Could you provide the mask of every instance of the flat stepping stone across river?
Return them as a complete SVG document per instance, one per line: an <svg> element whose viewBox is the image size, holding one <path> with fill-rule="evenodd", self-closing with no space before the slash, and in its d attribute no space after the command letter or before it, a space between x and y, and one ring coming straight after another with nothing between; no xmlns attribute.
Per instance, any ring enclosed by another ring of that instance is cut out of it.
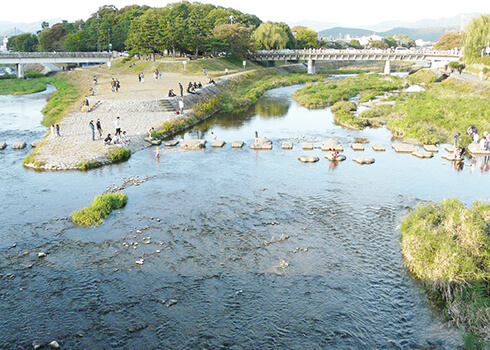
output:
<svg viewBox="0 0 490 350"><path fill-rule="evenodd" d="M5 142L0 142L0 150L4 150L7 146L7 143Z"/></svg>
<svg viewBox="0 0 490 350"><path fill-rule="evenodd" d="M453 153L455 149L454 145L446 145L444 148L447 152L452 153Z"/></svg>
<svg viewBox="0 0 490 350"><path fill-rule="evenodd" d="M282 145L282 149L293 149L293 142L283 142Z"/></svg>
<svg viewBox="0 0 490 350"><path fill-rule="evenodd" d="M340 152L342 152L344 151L343 147L338 141L331 139L324 141L321 147L322 151L329 151L330 149L334 149Z"/></svg>
<svg viewBox="0 0 490 350"><path fill-rule="evenodd" d="M364 149L365 149L363 144L359 143L351 143L351 148L355 151L364 151Z"/></svg>
<svg viewBox="0 0 490 350"><path fill-rule="evenodd" d="M204 149L206 144L206 140L198 139L193 139L191 140L187 140L181 143L180 147L185 149L188 150L197 150Z"/></svg>
<svg viewBox="0 0 490 350"><path fill-rule="evenodd" d="M394 143L393 145L392 143L392 148L398 153L412 153L416 151L417 151L417 149L414 145L408 144L398 143Z"/></svg>
<svg viewBox="0 0 490 350"><path fill-rule="evenodd" d="M225 144L227 142L223 141L215 141L212 143L212 147L218 148L222 148Z"/></svg>
<svg viewBox="0 0 490 350"><path fill-rule="evenodd" d="M326 156L325 154L325 158L329 160L330 161L344 161L346 160L346 156L341 154L339 154L334 158L335 157L331 154L327 154Z"/></svg>
<svg viewBox="0 0 490 350"><path fill-rule="evenodd" d="M445 159L449 161L462 161L465 159L463 158L455 158L453 153L446 153L441 156L441 158Z"/></svg>
<svg viewBox="0 0 490 350"><path fill-rule="evenodd" d="M244 142L242 141L234 141L231 146L233 148L242 148L244 144Z"/></svg>
<svg viewBox="0 0 490 350"><path fill-rule="evenodd" d="M439 151L438 147L434 145L424 145L423 147L425 151L434 153L438 153Z"/></svg>
<svg viewBox="0 0 490 350"><path fill-rule="evenodd" d="M302 145L302 149L305 150L313 150L314 146L315 145L311 142L303 142Z"/></svg>
<svg viewBox="0 0 490 350"><path fill-rule="evenodd" d="M163 140L157 139L153 139L149 142L153 145L157 145L155 146L161 145L162 141Z"/></svg>
<svg viewBox="0 0 490 350"><path fill-rule="evenodd" d="M319 157L315 156L299 156L298 159L299 160L304 163L314 163L319 161Z"/></svg>
<svg viewBox="0 0 490 350"><path fill-rule="evenodd" d="M373 164L375 161L375 159L370 157L354 157L352 160L357 163L360 164Z"/></svg>
<svg viewBox="0 0 490 350"><path fill-rule="evenodd" d="M260 138L256 143L254 142L251 146L250 148L256 150L271 150L272 148L272 141L271 141L266 138Z"/></svg>
<svg viewBox="0 0 490 350"><path fill-rule="evenodd" d="M373 144L372 147L373 150L378 152L382 152L386 151L386 147L384 145L380 144Z"/></svg>
<svg viewBox="0 0 490 350"><path fill-rule="evenodd" d="M15 149L24 149L26 146L26 142L24 141L19 141L21 142L17 142L13 143L12 148Z"/></svg>
<svg viewBox="0 0 490 350"><path fill-rule="evenodd" d="M469 144L468 147L469 152L473 155L479 156L478 155L484 156L488 156L490 155L490 151L488 150L481 150L479 144Z"/></svg>
<svg viewBox="0 0 490 350"><path fill-rule="evenodd" d="M420 158L431 158L435 155L431 152L425 151L416 151L411 154L414 156Z"/></svg>
<svg viewBox="0 0 490 350"><path fill-rule="evenodd" d="M165 142L165 146L169 147L173 147L179 144L179 141L177 140L173 140Z"/></svg>

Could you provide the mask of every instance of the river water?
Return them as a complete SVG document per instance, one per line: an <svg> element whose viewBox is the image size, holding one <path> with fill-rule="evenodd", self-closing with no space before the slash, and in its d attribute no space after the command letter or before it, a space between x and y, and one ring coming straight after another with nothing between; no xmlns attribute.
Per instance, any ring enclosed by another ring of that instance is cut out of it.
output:
<svg viewBox="0 0 490 350"><path fill-rule="evenodd" d="M290 96L298 86L270 90L256 106L240 113L215 116L179 138L209 137L210 130L227 143L222 150L209 147L202 151L165 150L158 163L151 148L135 153L128 162L85 172L37 172L23 168L21 162L30 150L13 151L10 147L0 153L2 216L0 238L0 349L30 348L33 342L44 344L56 339L65 349L323 349L330 348L383 349L424 347L451 349L461 347L461 331L446 325L431 308L419 284L410 277L403 265L397 226L408 209L421 202L455 196L467 204L488 197L489 174L481 171L477 163L458 172L439 157L422 160L406 154L396 154L391 148L390 133L383 128L352 131L334 125L330 109L310 111L297 105ZM30 96L0 98L0 141L31 141L41 138L46 129L38 124L47 92ZM124 190L129 198L126 207L111 214L100 227L87 228L75 227L67 218L72 211L90 204L94 197L127 178L137 177L148 181ZM321 150L303 151L300 143L305 140L320 142L333 137L343 143L348 160L335 166L327 161ZM356 153L347 146L356 136L387 145L387 152L375 153L368 144L365 151ZM254 151L249 148L256 130L275 142L272 151ZM350 161L356 155L376 157L376 164L362 166ZM303 164L296 159L300 155L317 155L322 159L316 164ZM282 141L295 141L294 150L281 150ZM247 142L243 149L230 149L235 139ZM48 255L39 259L37 253L44 252Z"/></svg>

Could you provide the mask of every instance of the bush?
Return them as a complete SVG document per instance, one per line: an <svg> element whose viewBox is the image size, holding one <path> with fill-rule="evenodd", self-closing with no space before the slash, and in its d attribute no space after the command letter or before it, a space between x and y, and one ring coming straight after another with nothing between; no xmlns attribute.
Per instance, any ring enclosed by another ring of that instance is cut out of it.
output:
<svg viewBox="0 0 490 350"><path fill-rule="evenodd" d="M86 207L72 213L71 218L74 223L78 225L89 226L97 226L103 222L103 221L111 211L124 207L128 199L124 193L113 193L97 196L96 196L92 204L88 207Z"/></svg>
<svg viewBox="0 0 490 350"><path fill-rule="evenodd" d="M108 151L107 156L111 161L115 163L125 161L129 159L131 155L131 151L130 149L115 147L117 148L112 148Z"/></svg>

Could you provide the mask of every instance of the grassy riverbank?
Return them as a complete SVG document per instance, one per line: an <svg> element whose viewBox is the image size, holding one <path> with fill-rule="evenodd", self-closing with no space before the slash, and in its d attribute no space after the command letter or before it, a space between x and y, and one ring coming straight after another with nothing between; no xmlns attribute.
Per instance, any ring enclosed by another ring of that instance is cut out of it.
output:
<svg viewBox="0 0 490 350"><path fill-rule="evenodd" d="M465 335L466 349L487 349L490 343L483 341L490 336L490 204L475 202L471 208L467 208L456 199L447 199L438 204L420 205L406 216L400 227L402 234L401 240L402 250L406 265L416 278L422 282L432 303L442 310L448 321L465 329L469 333Z"/></svg>
<svg viewBox="0 0 490 350"><path fill-rule="evenodd" d="M15 74L11 79L0 79L0 95L17 95L30 94L45 91L48 83L50 83L50 78L40 76L39 77L37 73L36 76L29 79L19 79L15 78Z"/></svg>

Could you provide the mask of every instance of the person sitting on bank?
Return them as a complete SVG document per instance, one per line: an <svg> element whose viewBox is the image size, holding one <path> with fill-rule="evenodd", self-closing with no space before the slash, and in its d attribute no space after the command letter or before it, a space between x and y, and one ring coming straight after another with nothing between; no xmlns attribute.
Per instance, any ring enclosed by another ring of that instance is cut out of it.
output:
<svg viewBox="0 0 490 350"><path fill-rule="evenodd" d="M104 140L104 143L107 145L111 145L109 144L113 141L112 140L110 132Z"/></svg>
<svg viewBox="0 0 490 350"><path fill-rule="evenodd" d="M211 78L210 77L208 84L211 84L216 85L215 81Z"/></svg>
<svg viewBox="0 0 490 350"><path fill-rule="evenodd" d="M187 92L192 94L196 94L196 93L193 86L192 82L189 82L188 89L187 87Z"/></svg>
<svg viewBox="0 0 490 350"><path fill-rule="evenodd" d="M126 145L129 145L130 144L130 140L128 136L126 131L123 131L121 142Z"/></svg>
<svg viewBox="0 0 490 350"><path fill-rule="evenodd" d="M173 91L173 89L170 89L168 95L168 97L175 97L176 95Z"/></svg>

